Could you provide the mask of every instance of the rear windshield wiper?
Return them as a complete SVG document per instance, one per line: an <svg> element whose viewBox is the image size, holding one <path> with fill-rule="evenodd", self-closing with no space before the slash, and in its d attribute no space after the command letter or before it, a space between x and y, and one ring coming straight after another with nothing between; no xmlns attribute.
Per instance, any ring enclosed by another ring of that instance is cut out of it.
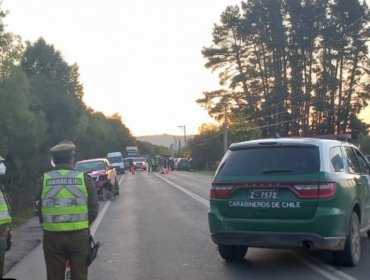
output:
<svg viewBox="0 0 370 280"><path fill-rule="evenodd" d="M292 170L286 169L263 169L260 171L264 174L280 173L288 173L292 172Z"/></svg>

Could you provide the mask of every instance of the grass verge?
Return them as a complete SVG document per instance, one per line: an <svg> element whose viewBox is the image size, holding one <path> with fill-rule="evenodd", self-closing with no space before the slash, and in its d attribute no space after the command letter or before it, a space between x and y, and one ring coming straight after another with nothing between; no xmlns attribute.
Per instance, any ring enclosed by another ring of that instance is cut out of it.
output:
<svg viewBox="0 0 370 280"><path fill-rule="evenodd" d="M27 222L27 221L35 216L34 212L34 208L30 207L30 208L19 210L21 211L16 211L11 214L12 216L12 221L11 226L13 229L17 228Z"/></svg>

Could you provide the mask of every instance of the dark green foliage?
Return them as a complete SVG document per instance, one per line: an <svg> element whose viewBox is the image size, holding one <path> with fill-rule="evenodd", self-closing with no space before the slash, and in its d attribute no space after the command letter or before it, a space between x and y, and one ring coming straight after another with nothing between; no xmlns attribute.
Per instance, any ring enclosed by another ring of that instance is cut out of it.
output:
<svg viewBox="0 0 370 280"><path fill-rule="evenodd" d="M191 152L190 156L192 159L192 168L197 169L207 169L205 170L215 169L223 155L223 150L222 133L218 129L213 131L205 131L198 135L194 136L194 138L189 141L188 145Z"/></svg>
<svg viewBox="0 0 370 280"><path fill-rule="evenodd" d="M224 153L224 128L212 125L203 125L199 135L195 135L194 138L190 139L188 145L190 153L187 157L192 159L192 168L197 169L215 170ZM232 143L246 141L260 137L260 131L249 126L239 119L236 113L231 124L228 128L228 146Z"/></svg>
<svg viewBox="0 0 370 280"><path fill-rule="evenodd" d="M33 186L33 179L40 174L43 164L46 160L44 146L45 148L45 136L47 128L47 123L43 114L39 112L34 112L29 109L29 97L28 82L27 78L23 72L19 70L10 74L8 78L0 82L0 129L1 133L0 142L0 154L6 158L7 174L7 189L12 198L14 205L23 206L26 200L32 197Z"/></svg>
<svg viewBox="0 0 370 280"><path fill-rule="evenodd" d="M137 141L137 145L138 149L142 155L157 156L157 155L160 156L171 155L170 149L168 147L162 146L154 145L148 142Z"/></svg>
<svg viewBox="0 0 370 280"><path fill-rule="evenodd" d="M360 134L358 138L358 145L362 152L366 155L370 155L370 136L368 135L366 135Z"/></svg>
<svg viewBox="0 0 370 280"><path fill-rule="evenodd" d="M277 132L281 135L313 135L333 133L353 133L355 138L360 131L366 133L369 127L358 120L357 116L370 100L369 87L369 64L367 43L370 31L368 7L360 0L249 0L238 6L227 7L220 17L220 24L214 25L213 36L213 44L209 47L203 48L202 53L207 60L205 67L218 72L223 89L204 93L204 98L196 101L207 110L210 115L219 120L223 119L223 109L226 104L231 109L228 113L243 113L245 122L261 129L264 136L270 136Z"/></svg>
<svg viewBox="0 0 370 280"><path fill-rule="evenodd" d="M28 44L22 60L22 66L30 81L30 90L32 98L31 103L33 111L41 111L45 113L49 126L49 130L50 144L56 143L61 139L67 138L71 139L74 135L73 129L76 125L84 109L84 106L81 99L82 95L82 91L78 81L78 68L75 66L69 66L63 59L60 53L54 50L53 46L47 45L43 39L39 39L35 44Z"/></svg>
<svg viewBox="0 0 370 280"><path fill-rule="evenodd" d="M104 114L88 109L80 118L76 131L75 137L72 138L78 148L76 152L76 157L78 160L97 157L105 157L108 152L119 151L123 154L126 146L133 145L135 140L123 123L119 115L116 114L111 117L106 117Z"/></svg>

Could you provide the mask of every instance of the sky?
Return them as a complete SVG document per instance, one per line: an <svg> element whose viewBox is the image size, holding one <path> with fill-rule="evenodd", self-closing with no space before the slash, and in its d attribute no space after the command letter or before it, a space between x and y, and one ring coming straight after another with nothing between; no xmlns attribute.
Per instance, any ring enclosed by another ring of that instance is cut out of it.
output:
<svg viewBox="0 0 370 280"><path fill-rule="evenodd" d="M9 12L4 21L7 31L20 35L24 41L34 42L41 37L60 51L67 63L71 64L75 63L79 66L80 80L84 87L84 102L95 110L103 112L107 117L117 112L122 118L123 122L134 136L162 134L183 135L185 125L186 135L197 134L200 126L204 123L216 123L208 114L206 110L198 105L195 100L203 97L203 92L219 89L218 75L205 68L206 61L201 54L202 48L212 46L212 31L214 24L219 23L220 16L227 6L241 4L240 0L144 0L138 1L122 0L3 0L1 7ZM359 116L370 122L370 107Z"/></svg>
<svg viewBox="0 0 370 280"><path fill-rule="evenodd" d="M218 76L204 67L206 60L202 57L201 49L211 45L213 25L218 22L221 14L228 5L240 4L235 0L189 0L185 1L171 0L145 0L139 1L117 0L3 0L2 8L9 12L4 21L7 31L20 35L24 41L35 42L40 36L60 51L67 63L71 64L75 63L79 66L80 80L84 87L84 103L108 116L116 112L120 114L125 125L136 136L159 134L183 135L184 130L178 126L185 126L186 134L196 134L200 125L204 123L216 123L205 110L196 103L196 99L203 98L203 92L218 89Z"/></svg>

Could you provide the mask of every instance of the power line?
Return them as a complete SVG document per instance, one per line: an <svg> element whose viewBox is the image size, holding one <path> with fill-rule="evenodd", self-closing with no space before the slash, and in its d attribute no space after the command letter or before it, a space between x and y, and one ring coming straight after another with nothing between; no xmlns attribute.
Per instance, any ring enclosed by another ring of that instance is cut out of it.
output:
<svg viewBox="0 0 370 280"><path fill-rule="evenodd" d="M303 120L306 119L306 116L303 116L296 118L279 122L265 125L249 128L245 128L235 129L232 131L250 131L263 128L272 127L278 125L289 123L292 123L299 120ZM344 108L351 107L351 105L344 105L346 106L342 106L342 108L334 108L326 110L320 111L328 113L333 111L338 110L338 111Z"/></svg>
<svg viewBox="0 0 370 280"><path fill-rule="evenodd" d="M273 118L278 115L280 115L286 113L291 113L295 111L296 109L297 111L302 108L301 107L297 107L292 109L292 112L287 111L290 109L290 108L282 110L277 113L269 114L271 115L260 116L258 117L259 119L264 118ZM308 105L307 103L306 105L310 106L314 105L320 101L325 101L325 99L329 99L330 97L331 96L324 95L320 96L314 97L306 101L309 101ZM254 113L244 116L246 117L246 121L248 121L252 122L253 120L253 119L249 117L254 115ZM359 87L364 85L362 84L358 84L354 86L353 90L357 89ZM351 105L343 105L347 107ZM269 111L276 106L273 106ZM334 106L336 106L335 103Z"/></svg>
<svg viewBox="0 0 370 280"><path fill-rule="evenodd" d="M200 140L202 141L195 143L194 142L193 144L194 140L192 140L192 145L190 146L194 147L201 146L207 143L211 140L215 139L220 136L223 135L223 132L219 132L219 133L208 136Z"/></svg>
<svg viewBox="0 0 370 280"><path fill-rule="evenodd" d="M270 124L258 126L257 127L241 128L228 128L228 131L233 132L243 131L247 132L255 130L260 129L271 127L273 127L277 125L287 124L306 119L308 117L304 116L299 117ZM192 147L196 147L201 146L222 135L223 133L224 132L219 132L219 133L203 138L200 142L194 143L193 142ZM345 105L347 106L342 106L342 108L334 108L321 111L323 112L329 113L336 110L340 111L339 110L344 108L351 107L351 105Z"/></svg>

